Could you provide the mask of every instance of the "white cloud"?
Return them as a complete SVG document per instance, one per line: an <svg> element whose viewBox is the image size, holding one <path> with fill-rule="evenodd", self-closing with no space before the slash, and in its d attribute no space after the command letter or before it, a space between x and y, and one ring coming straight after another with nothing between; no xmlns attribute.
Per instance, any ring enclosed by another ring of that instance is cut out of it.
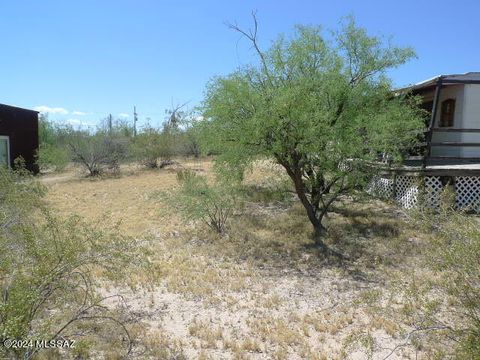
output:
<svg viewBox="0 0 480 360"><path fill-rule="evenodd" d="M80 111L74 111L73 110L72 115L79 116L83 116L87 115L87 113Z"/></svg>
<svg viewBox="0 0 480 360"><path fill-rule="evenodd" d="M126 113L120 113L119 112L118 117L123 118L128 118L130 115Z"/></svg>
<svg viewBox="0 0 480 360"><path fill-rule="evenodd" d="M33 109L42 113L56 114L60 114L64 115L69 114L69 111L61 107L52 107L41 105L43 106L38 106Z"/></svg>
<svg viewBox="0 0 480 360"><path fill-rule="evenodd" d="M78 119L68 119L64 121L66 122L64 123L66 123L73 126L78 126L82 124L82 121Z"/></svg>
<svg viewBox="0 0 480 360"><path fill-rule="evenodd" d="M90 123L78 119L72 118L65 120L64 123L70 125L74 127L80 128L85 127L89 128L90 127L94 127L94 125Z"/></svg>

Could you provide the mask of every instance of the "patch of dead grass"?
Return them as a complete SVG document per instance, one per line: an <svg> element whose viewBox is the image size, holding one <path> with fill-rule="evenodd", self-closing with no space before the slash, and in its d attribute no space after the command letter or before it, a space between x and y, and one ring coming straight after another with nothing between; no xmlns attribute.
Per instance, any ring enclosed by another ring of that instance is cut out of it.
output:
<svg viewBox="0 0 480 360"><path fill-rule="evenodd" d="M149 201L150 196L154 191L168 190L177 187L176 174L177 169L158 169L152 170L140 168L130 168L127 172L115 178L111 177L96 179L79 177L79 175L70 172L68 180L49 181L47 176L43 180L49 188L47 201L62 214L77 214L88 220L94 221L99 218L108 215L120 222L120 227L127 235L138 236L154 231L171 232L183 227L179 217L172 213L169 219L162 218L159 214L161 209L164 205L159 201ZM210 160L201 159L182 162L182 167L200 171L208 173L213 165Z"/></svg>
<svg viewBox="0 0 480 360"><path fill-rule="evenodd" d="M260 195L251 196L245 212L234 217L226 237L216 236L199 224L184 224L176 214L162 215L163 201L150 195L177 187L175 169L148 170L133 169L121 177L96 180L77 178L49 183L48 201L63 214L75 213L93 221L106 213L120 222L120 229L127 234L140 237L150 234L153 266L147 274L135 274L135 278L152 281L144 296L125 295L137 300L132 310L164 314L152 319L146 315L140 321L145 327L131 330L145 335L141 345L148 350L142 356L154 358L223 358L287 359L291 358L328 359L344 358L342 348L345 342L370 345L368 336L355 330L362 326L375 336L375 331L393 338L402 330L390 318L362 310L382 301L384 284L394 275L401 279L416 260L415 254L421 246L421 236L393 206L379 202L366 202L344 197L327 219L328 233L326 242L351 258L348 262L338 263L326 258L313 246L312 230L300 204L280 201L277 193L269 189ZM255 191L269 185L282 172L269 162L259 162L246 177L246 183ZM209 174L213 165L208 160L182 162L182 166ZM344 304L336 307L330 304Z"/></svg>

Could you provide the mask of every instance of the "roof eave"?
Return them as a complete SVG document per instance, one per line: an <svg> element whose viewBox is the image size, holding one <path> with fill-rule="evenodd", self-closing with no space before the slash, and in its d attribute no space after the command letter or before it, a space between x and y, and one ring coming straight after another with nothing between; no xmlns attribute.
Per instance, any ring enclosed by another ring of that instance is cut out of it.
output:
<svg viewBox="0 0 480 360"><path fill-rule="evenodd" d="M40 113L39 111L23 108L15 106L4 104L0 104L0 107L5 107L9 108L23 111L32 112L37 114Z"/></svg>

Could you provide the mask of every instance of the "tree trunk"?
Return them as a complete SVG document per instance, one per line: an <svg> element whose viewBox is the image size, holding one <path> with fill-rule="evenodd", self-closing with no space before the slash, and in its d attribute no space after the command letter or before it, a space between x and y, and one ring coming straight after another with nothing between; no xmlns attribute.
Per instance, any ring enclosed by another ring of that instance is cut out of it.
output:
<svg viewBox="0 0 480 360"><path fill-rule="evenodd" d="M289 174L293 181L297 195L305 209L308 217L313 227L314 231L314 239L315 243L325 254L328 250L328 246L322 241L326 232L326 228L322 225L321 220L317 216L317 211L307 197L305 189L305 185L301 177L297 172L287 169L288 174Z"/></svg>
<svg viewBox="0 0 480 360"><path fill-rule="evenodd" d="M284 167L294 184L295 190L305 210L314 230L314 238L315 244L325 255L333 255L341 259L345 258L343 255L329 248L323 240L326 233L326 229L322 224L322 219L326 212L324 208L318 215L318 205L317 207L309 201L306 192L306 188L300 172L297 168L293 168L286 162L280 160L282 159L277 159L282 166Z"/></svg>

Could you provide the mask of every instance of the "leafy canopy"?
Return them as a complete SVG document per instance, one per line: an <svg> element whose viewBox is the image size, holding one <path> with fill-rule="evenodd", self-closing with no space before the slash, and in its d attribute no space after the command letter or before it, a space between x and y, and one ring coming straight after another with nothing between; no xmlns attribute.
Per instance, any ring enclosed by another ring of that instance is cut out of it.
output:
<svg viewBox="0 0 480 360"><path fill-rule="evenodd" d="M421 116L414 99L392 96L392 85L386 74L388 70L403 64L414 56L413 49L393 47L377 37L369 36L365 30L356 26L352 18L329 40L325 39L319 27L298 26L291 40L281 35L266 52L259 49L257 38L257 22L254 14L255 30L245 31L231 24L231 28L240 32L251 42L259 57L259 64L244 67L225 77L216 77L208 85L204 102L205 124L204 137L210 150L220 153L218 160L234 167L244 165L261 156L271 157L287 171L315 229L322 229L321 219L337 195L355 185L365 172L365 167L350 165L353 158L358 164L377 159L380 153L387 153L398 159L403 151L412 146L421 127Z"/></svg>

